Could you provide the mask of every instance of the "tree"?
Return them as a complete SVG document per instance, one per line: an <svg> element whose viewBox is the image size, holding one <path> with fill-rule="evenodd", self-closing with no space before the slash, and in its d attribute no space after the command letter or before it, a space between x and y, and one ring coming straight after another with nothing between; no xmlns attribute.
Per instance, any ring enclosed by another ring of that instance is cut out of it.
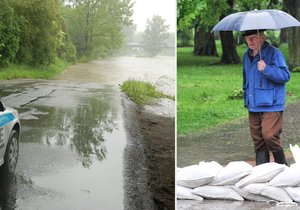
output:
<svg viewBox="0 0 300 210"><path fill-rule="evenodd" d="M238 63L240 63L240 59L237 53L236 46L236 42L234 38L233 33L232 31L221 31L220 34L221 41L222 47L222 53L221 62L225 64ZM227 0L228 6L229 4L229 8L226 12L226 14L222 14L222 18L231 13L232 13L234 4L234 0Z"/></svg>
<svg viewBox="0 0 300 210"><path fill-rule="evenodd" d="M64 34L60 27L60 0L12 0L14 8L19 16L19 25L21 30L20 37L20 46L19 50L17 54L17 59L19 63L31 65L35 66L38 65L48 65L54 62L57 56L57 48L61 45L64 38Z"/></svg>
<svg viewBox="0 0 300 210"><path fill-rule="evenodd" d="M300 38L299 40L300 34L300 28L298 27L288 28L288 38L289 58L289 66L291 70L296 67L300 67ZM289 13L297 19L299 20L300 18L300 3L299 1L289 0L284 0L284 4L285 4L287 9Z"/></svg>
<svg viewBox="0 0 300 210"><path fill-rule="evenodd" d="M111 53L122 46L124 37L122 31L123 27L133 24L130 18L133 13L132 9L133 5L130 0L69 0L70 5L65 6L64 18L67 24L71 39L75 45L79 57L87 57L92 58L103 57Z"/></svg>
<svg viewBox="0 0 300 210"><path fill-rule="evenodd" d="M215 1L203 0L178 0L177 5L177 24L178 22L177 28L180 30L184 30L190 28L194 28L195 32L194 39L194 54L199 55L211 55L216 56L217 54L216 48L213 35L210 31L214 25L218 22L220 15L225 12L228 7L226 0Z"/></svg>
<svg viewBox="0 0 300 210"><path fill-rule="evenodd" d="M13 61L19 48L19 36L20 30L17 22L17 18L15 15L13 8L9 5L7 0L3 0L1 1L0 2L0 53L0 67L6 67L9 63L9 62Z"/></svg>
<svg viewBox="0 0 300 210"><path fill-rule="evenodd" d="M200 24L195 24L194 46L194 51L192 52L196 55L202 55L213 56L217 56L217 52L215 43L214 34L208 31Z"/></svg>
<svg viewBox="0 0 300 210"><path fill-rule="evenodd" d="M143 35L143 39L145 51L152 57L155 56L160 53L165 46L165 42L169 37L170 35L168 31L169 27L169 25L165 25L165 21L161 16L155 15L154 15L151 20L147 19L147 25Z"/></svg>

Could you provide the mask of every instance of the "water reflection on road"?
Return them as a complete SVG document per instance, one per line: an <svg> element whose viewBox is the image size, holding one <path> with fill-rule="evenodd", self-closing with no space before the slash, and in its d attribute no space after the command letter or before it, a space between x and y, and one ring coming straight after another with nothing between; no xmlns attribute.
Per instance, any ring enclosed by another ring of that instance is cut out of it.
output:
<svg viewBox="0 0 300 210"><path fill-rule="evenodd" d="M65 209L96 209L100 206L106 209L122 209L123 204L122 171L122 153L126 142L122 121L122 112L118 90L114 87L104 86L96 84L85 84L73 82L51 81L40 81L20 83L17 80L15 84L3 84L0 93L3 101L10 106L17 108L20 113L22 126L22 134L20 148L20 156L15 180L13 189L17 188L16 193L6 193L16 195L16 199L8 198L15 201L16 209Z"/></svg>

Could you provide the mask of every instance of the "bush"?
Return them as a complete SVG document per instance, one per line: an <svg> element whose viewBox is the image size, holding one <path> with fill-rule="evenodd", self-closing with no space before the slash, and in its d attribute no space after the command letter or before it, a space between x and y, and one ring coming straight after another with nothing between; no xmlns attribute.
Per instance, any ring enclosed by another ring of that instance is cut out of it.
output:
<svg viewBox="0 0 300 210"><path fill-rule="evenodd" d="M228 98L233 100L236 99L243 99L243 90L240 88L236 89L235 89L229 97L228 95Z"/></svg>

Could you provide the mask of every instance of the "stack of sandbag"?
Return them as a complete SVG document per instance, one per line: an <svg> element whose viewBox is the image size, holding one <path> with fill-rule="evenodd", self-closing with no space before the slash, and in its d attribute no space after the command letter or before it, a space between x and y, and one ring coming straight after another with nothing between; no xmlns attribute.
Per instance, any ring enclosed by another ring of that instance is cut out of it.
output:
<svg viewBox="0 0 300 210"><path fill-rule="evenodd" d="M300 163L292 164L290 167L272 162L253 167L249 164L243 161L234 161L236 162L231 162L224 167L215 162L202 162L197 165L189 166L178 170L176 178L177 180L177 199L190 199L194 200L211 199L234 200L241 201L245 199L255 201L264 201L275 200L279 202L300 202Z"/></svg>
<svg viewBox="0 0 300 210"><path fill-rule="evenodd" d="M236 200L240 201L244 198L232 188L232 185L248 174L252 171L252 166L247 163L242 161L229 163L227 166L223 167L219 164L213 161L211 162L201 162L197 165L190 166L180 169L176 176L177 180L177 185L181 186L177 190L178 199L183 199L183 191L182 187L184 187L185 192L189 192L194 195L196 195L202 198L211 199L221 199ZM193 199L191 196L187 199Z"/></svg>

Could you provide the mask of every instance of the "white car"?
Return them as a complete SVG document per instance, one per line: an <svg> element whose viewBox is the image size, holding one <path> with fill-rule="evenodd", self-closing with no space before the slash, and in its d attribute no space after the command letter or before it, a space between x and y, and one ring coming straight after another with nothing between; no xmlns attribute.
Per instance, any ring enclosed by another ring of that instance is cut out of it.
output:
<svg viewBox="0 0 300 210"><path fill-rule="evenodd" d="M18 113L15 109L8 107L6 107L0 100L0 171L1 173L5 173L5 175L13 175L17 165L19 150L19 141L21 128Z"/></svg>

